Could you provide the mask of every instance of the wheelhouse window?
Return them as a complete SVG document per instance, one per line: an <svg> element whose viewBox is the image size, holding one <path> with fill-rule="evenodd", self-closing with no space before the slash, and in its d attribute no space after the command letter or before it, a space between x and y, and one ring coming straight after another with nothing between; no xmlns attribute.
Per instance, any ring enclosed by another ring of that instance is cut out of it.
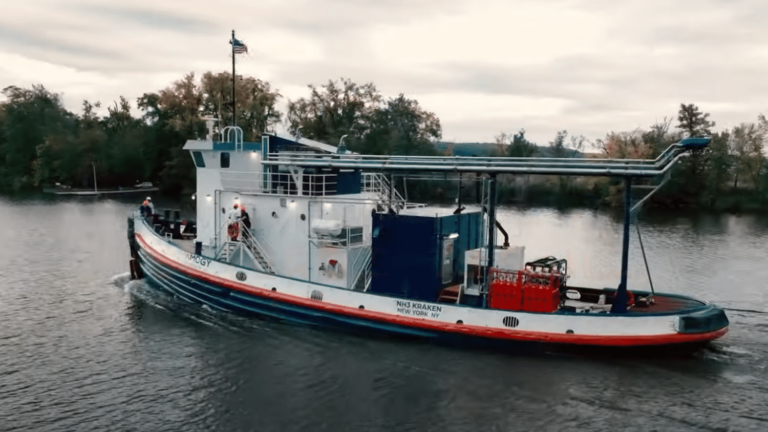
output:
<svg viewBox="0 0 768 432"><path fill-rule="evenodd" d="M230 154L227 152L222 152L220 156L220 167L223 168L229 168L230 166Z"/></svg>
<svg viewBox="0 0 768 432"><path fill-rule="evenodd" d="M194 160L195 164L198 168L205 168L205 162L202 153L198 151L192 152Z"/></svg>

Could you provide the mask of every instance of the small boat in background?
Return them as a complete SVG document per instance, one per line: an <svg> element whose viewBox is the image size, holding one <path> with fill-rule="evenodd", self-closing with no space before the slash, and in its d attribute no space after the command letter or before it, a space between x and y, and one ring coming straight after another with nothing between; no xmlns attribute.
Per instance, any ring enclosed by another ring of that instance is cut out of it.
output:
<svg viewBox="0 0 768 432"><path fill-rule="evenodd" d="M58 195L95 196L107 195L126 194L149 192L158 191L159 189L150 182L142 182L130 188L116 188L99 190L97 182L95 164L93 164L94 184L94 189L74 189L68 186L56 183L54 188L44 188L42 192L46 193Z"/></svg>

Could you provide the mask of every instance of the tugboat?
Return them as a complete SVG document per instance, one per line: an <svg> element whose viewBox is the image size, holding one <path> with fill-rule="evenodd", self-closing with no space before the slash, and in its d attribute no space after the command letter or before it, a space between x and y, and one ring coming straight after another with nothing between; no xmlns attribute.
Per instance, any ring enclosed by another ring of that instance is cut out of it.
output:
<svg viewBox="0 0 768 432"><path fill-rule="evenodd" d="M184 144L197 168L196 223L181 223L178 212L145 217L135 213L127 219L132 275L183 300L228 312L373 333L411 336L460 344L557 349L673 349L694 350L726 334L729 322L722 308L691 297L630 289L627 283L630 221L635 211L668 180L672 168L681 158L708 145L709 138L689 138L672 145L655 160L386 156L359 155L340 147L281 133L264 134L260 142L243 142L243 131L231 125L214 134L210 120L208 137ZM624 226L620 281L612 288L571 286L566 259L555 257L527 257L524 245L499 244L496 205L498 175L525 174L614 177L624 180ZM470 177L482 182L482 202L477 210L449 210L409 202L394 188L394 179L417 175L467 181ZM632 206L632 188L640 179L661 179L657 187ZM243 206L251 217L248 225L237 214Z"/></svg>

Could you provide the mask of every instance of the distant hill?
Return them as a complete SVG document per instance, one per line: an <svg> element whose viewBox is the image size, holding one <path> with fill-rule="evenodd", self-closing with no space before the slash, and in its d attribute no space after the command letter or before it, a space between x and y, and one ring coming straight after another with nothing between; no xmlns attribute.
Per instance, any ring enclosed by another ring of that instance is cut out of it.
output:
<svg viewBox="0 0 768 432"><path fill-rule="evenodd" d="M494 153L498 150L498 145L493 143L456 143L436 142L435 147L440 154L445 154L448 150L448 148L452 146L452 156L475 156L480 157L499 156ZM534 156L541 157L551 157L551 151L549 146L537 146L538 151ZM573 153L573 157L585 157L582 153L572 150L568 150Z"/></svg>

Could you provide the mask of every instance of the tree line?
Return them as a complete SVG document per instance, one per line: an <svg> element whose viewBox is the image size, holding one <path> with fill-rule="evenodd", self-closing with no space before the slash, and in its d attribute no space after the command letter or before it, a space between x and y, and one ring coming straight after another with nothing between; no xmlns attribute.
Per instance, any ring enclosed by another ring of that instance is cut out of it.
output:
<svg viewBox="0 0 768 432"><path fill-rule="evenodd" d="M231 74L206 72L197 80L193 72L160 91L142 94L134 103L142 115L133 117L131 102L124 97L107 107L107 115L99 116L96 112L101 102L83 101L81 113L73 113L63 107L61 96L40 85L24 88L10 86L3 89L4 101L0 102L0 192L33 190L58 183L77 188L93 188L95 167L99 187L123 187L146 181L157 182L165 193L174 194L190 191L194 186L194 166L190 157L182 148L187 139L201 139L207 134L204 117L218 117L222 127L233 123ZM346 79L331 81L320 86L309 85L310 96L289 102L286 114L276 109L281 94L267 82L250 77L237 75L236 124L244 130L244 141L258 141L260 136L282 122L286 129L297 135L337 144L343 135L348 135L345 143L351 150L377 154L437 154L432 143L441 137L441 125L436 115L421 108L416 100L401 95L386 100L372 84L358 85Z"/></svg>
<svg viewBox="0 0 768 432"><path fill-rule="evenodd" d="M218 117L222 126L234 123L230 72L205 73L199 79L192 73L156 92L145 93L134 102L141 115L134 118L132 102L123 97L107 106L106 115L97 115L101 102L83 101L80 114L66 110L59 95L38 84L26 89L14 86L3 88L4 101L0 102L0 192L33 190L58 183L75 187L92 188L94 167L99 187L131 186L144 180L159 184L165 194L189 193L194 187L194 166L187 152L181 150L187 139L203 138L207 132L204 117ZM528 140L523 129L515 134L501 133L495 137L497 156L596 157L584 152L587 148L600 153L597 157L624 158L655 158L668 146L687 136L713 136L712 145L684 160L673 172L672 179L655 201L675 206L729 207L736 201L762 205L768 201L768 172L764 150L768 134L768 122L762 114L754 121L713 133L714 122L694 104L681 104L674 127L672 117L642 129L611 133L593 142L562 130L544 147ZM282 95L266 81L237 75L236 124L243 129L246 141L257 141L261 135L280 124L291 134L337 145L342 140L350 150L366 154L438 155L435 145L443 135L439 118L403 94L386 99L372 83L360 85L346 78L308 87L309 96L288 102L286 113L276 108ZM531 202L555 199L578 203L618 204L621 194L621 182L606 179L575 179L568 177L505 176L502 180L502 198L514 197ZM451 187L443 184L412 191L428 199ZM454 190L443 195L453 196Z"/></svg>
<svg viewBox="0 0 768 432"><path fill-rule="evenodd" d="M559 131L548 146L539 146L526 138L524 129L512 135L503 132L495 137L497 155L513 157L547 156L552 157L597 157L623 159L654 159L672 144L688 137L713 137L710 146L695 152L677 164L668 183L654 198L655 205L678 208L689 207L739 210L762 207L768 204L768 167L765 151L768 140L768 121L764 115L758 115L755 122L746 122L714 133L715 122L710 119L710 114L702 112L695 104L680 104L676 118L665 118L647 128L621 132L610 132L603 138L590 142L582 136L569 136L566 130ZM623 183L617 179L594 178L581 178L576 181L572 178L552 177L531 185L530 176L507 177L507 191L514 188L508 185L512 183L523 191L516 194L522 201L588 203L620 206L622 201ZM583 152L588 149L597 151L597 155Z"/></svg>

